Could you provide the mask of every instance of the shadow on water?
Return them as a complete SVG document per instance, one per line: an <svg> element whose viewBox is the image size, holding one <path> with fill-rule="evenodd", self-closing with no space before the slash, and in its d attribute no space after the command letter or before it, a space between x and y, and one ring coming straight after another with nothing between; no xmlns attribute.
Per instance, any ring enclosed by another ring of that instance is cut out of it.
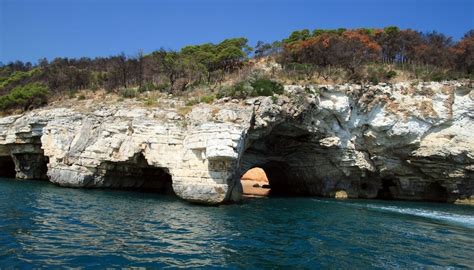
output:
<svg viewBox="0 0 474 270"><path fill-rule="evenodd" d="M183 202L175 197L156 194L120 191L67 189L42 182L2 180L0 184L0 266L23 267L39 266L50 267L76 267L81 266L90 268L130 266L154 267L249 268L316 268L320 267L347 268L412 268L429 266L434 267L470 267L474 247L472 221L473 209L468 207L427 203L357 200L342 201L308 198L287 198L277 197L248 200L244 203L217 207L203 207Z"/></svg>

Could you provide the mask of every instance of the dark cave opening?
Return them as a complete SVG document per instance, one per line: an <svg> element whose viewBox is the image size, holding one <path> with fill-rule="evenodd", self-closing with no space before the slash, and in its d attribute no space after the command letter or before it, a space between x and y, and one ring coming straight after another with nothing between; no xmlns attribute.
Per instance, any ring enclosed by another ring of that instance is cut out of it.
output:
<svg viewBox="0 0 474 270"><path fill-rule="evenodd" d="M297 178L291 176L291 169L288 163L280 161L267 161L263 163L258 164L245 172L241 177L241 181L244 195L257 196L286 196L307 195L302 193L301 194ZM252 173L256 170L259 170L259 173Z"/></svg>
<svg viewBox="0 0 474 270"><path fill-rule="evenodd" d="M13 158L17 164L19 172L17 175L18 178L26 179L47 180L48 178L47 174L48 168L49 158L41 153L26 153L22 154L14 154Z"/></svg>
<svg viewBox="0 0 474 270"><path fill-rule="evenodd" d="M395 198L395 195L394 197L397 187L397 186L395 182L392 178L383 178L381 181L382 186L381 187L378 191L376 199L386 200L391 200Z"/></svg>
<svg viewBox="0 0 474 270"><path fill-rule="evenodd" d="M288 176L289 166L287 163L279 161L270 161L260 166L265 172L267 176L270 189L270 195L275 195L279 196L286 195L290 195L291 191L288 186L288 183L291 181Z"/></svg>
<svg viewBox="0 0 474 270"><path fill-rule="evenodd" d="M242 175L241 180L244 195L253 196L282 196L291 194L291 188L287 185L290 181L287 173L289 169L289 165L287 163L278 161L269 161L253 167L247 171Z"/></svg>
<svg viewBox="0 0 474 270"><path fill-rule="evenodd" d="M162 168L152 166L148 164L144 156L140 153L129 160L124 162L107 162L101 165L101 169L105 171L103 177L105 186L111 188L125 190L130 190L171 195L175 195L172 185L172 178L170 174Z"/></svg>
<svg viewBox="0 0 474 270"><path fill-rule="evenodd" d="M261 169L269 184L262 185L258 182L258 187L267 189L266 192L268 196L306 196L315 190L308 186L308 177L316 170L306 167L308 162L306 158L308 153L312 154L316 145L308 131L300 127L294 126L288 123L282 123L272 128L271 132L267 134L249 141L247 147L242 155L241 166L241 180L244 196L246 192L245 185L249 183L242 182L242 177L249 171L256 168Z"/></svg>
<svg viewBox="0 0 474 270"><path fill-rule="evenodd" d="M0 177L11 178L15 178L16 174L14 161L13 160L11 156L0 156Z"/></svg>
<svg viewBox="0 0 474 270"><path fill-rule="evenodd" d="M360 186L361 189L363 190L367 190L369 186L367 183L362 183Z"/></svg>
<svg viewBox="0 0 474 270"><path fill-rule="evenodd" d="M425 188L423 198L425 201L436 202L447 202L448 197L448 193L446 188L442 186L439 182L433 182L435 183L431 183Z"/></svg>

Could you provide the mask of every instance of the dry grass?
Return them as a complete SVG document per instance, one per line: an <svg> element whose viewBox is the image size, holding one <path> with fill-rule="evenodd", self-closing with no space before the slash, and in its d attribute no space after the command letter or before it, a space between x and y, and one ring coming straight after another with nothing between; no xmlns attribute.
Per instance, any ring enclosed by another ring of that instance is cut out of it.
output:
<svg viewBox="0 0 474 270"><path fill-rule="evenodd" d="M177 112L179 115L184 117L191 112L193 107L191 106L185 106L177 108Z"/></svg>

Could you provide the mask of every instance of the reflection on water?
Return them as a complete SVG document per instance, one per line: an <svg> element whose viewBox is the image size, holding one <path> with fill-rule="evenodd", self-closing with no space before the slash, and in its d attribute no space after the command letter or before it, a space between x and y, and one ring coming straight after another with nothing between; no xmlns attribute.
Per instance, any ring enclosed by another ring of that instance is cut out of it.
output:
<svg viewBox="0 0 474 270"><path fill-rule="evenodd" d="M1 179L0 187L0 266L84 266L93 268L103 266L200 267L231 268L265 268L286 267L313 268L324 267L347 268L412 268L422 266L440 266L471 267L471 257L474 252L474 208L454 205L398 202L352 201L340 201L303 198L271 198L250 200L242 204L216 207L205 207L193 205L168 196L142 193L58 188L46 183L27 181L23 182Z"/></svg>

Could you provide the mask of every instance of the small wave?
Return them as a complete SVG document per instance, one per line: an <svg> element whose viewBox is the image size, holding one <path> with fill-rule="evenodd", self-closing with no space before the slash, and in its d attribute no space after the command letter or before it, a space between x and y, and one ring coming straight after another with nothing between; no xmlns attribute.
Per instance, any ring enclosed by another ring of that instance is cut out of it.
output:
<svg viewBox="0 0 474 270"><path fill-rule="evenodd" d="M426 218L436 220L459 224L470 228L474 228L474 215L467 215L451 213L442 211L421 209L419 208L412 208L392 206L384 206L371 204L351 203L341 201L325 200L315 199L319 203L338 204L363 208L379 211L396 213Z"/></svg>
<svg viewBox="0 0 474 270"><path fill-rule="evenodd" d="M439 211L433 210L429 210L409 208L403 208L392 206L384 206L370 205L366 205L367 208L376 210L393 212L403 214L421 217L437 220L451 222L463 225L474 228L474 216L457 214Z"/></svg>

